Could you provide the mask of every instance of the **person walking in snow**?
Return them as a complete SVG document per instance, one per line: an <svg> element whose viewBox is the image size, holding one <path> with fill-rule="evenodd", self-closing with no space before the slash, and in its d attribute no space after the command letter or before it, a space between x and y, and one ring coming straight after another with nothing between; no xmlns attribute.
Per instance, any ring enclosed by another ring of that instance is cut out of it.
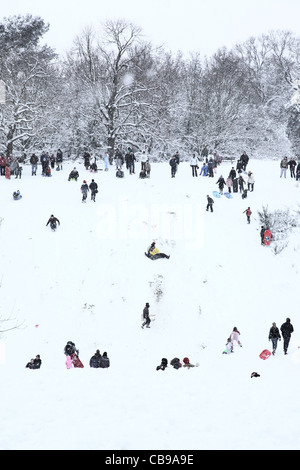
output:
<svg viewBox="0 0 300 470"><path fill-rule="evenodd" d="M143 320L144 320L142 325L141 328L144 328L144 326L147 326L145 327L150 328L151 319L150 318L149 310L150 306L148 302L147 302L144 307L142 317L143 315Z"/></svg>
<svg viewBox="0 0 300 470"><path fill-rule="evenodd" d="M232 180L228 175L228 178L226 180L226 185L228 189L228 192L231 193L231 189L233 184L232 181Z"/></svg>
<svg viewBox="0 0 300 470"><path fill-rule="evenodd" d="M277 348L277 344L278 340L281 341L281 336L278 327L277 327L275 322L273 322L269 332L269 336L268 337L269 341L272 341L272 346L273 348L272 353L274 356Z"/></svg>
<svg viewBox="0 0 300 470"><path fill-rule="evenodd" d="M246 213L247 221L249 225L250 223L250 217L252 213L252 210L251 212L250 207L249 207L244 211L242 212L245 213Z"/></svg>
<svg viewBox="0 0 300 470"><path fill-rule="evenodd" d="M171 158L169 162L169 163L171 167L171 177L174 178L177 170L177 161L175 153Z"/></svg>
<svg viewBox="0 0 300 470"><path fill-rule="evenodd" d="M293 326L290 321L290 318L286 318L286 322L282 324L280 329L282 333L283 341L283 346L284 354L287 354L287 352L291 336L291 334L294 330Z"/></svg>
<svg viewBox="0 0 300 470"><path fill-rule="evenodd" d="M96 182L95 182L93 178L89 186L89 188L91 191L91 201L92 199L95 203L95 198L98 191L98 186Z"/></svg>
<svg viewBox="0 0 300 470"><path fill-rule="evenodd" d="M198 158L194 155L196 154L193 154L190 161L190 165L192 169L192 175L193 177L197 177L198 176L197 172L198 166Z"/></svg>
<svg viewBox="0 0 300 470"><path fill-rule="evenodd" d="M254 186L255 180L252 172L248 172L248 178L247 183L248 187L248 191L253 192L254 188Z"/></svg>
<svg viewBox="0 0 300 470"><path fill-rule="evenodd" d="M221 194L223 194L223 191L224 187L226 184L225 180L222 175L221 175L217 181L216 184L218 184L219 188L220 195Z"/></svg>
<svg viewBox="0 0 300 470"><path fill-rule="evenodd" d="M237 341L237 343L241 348L242 346L242 345L239 339L240 333L237 329L237 327L234 327L232 332L230 336L230 338L233 345L235 341L236 343Z"/></svg>
<svg viewBox="0 0 300 470"><path fill-rule="evenodd" d="M286 177L286 173L288 166L288 162L287 157L284 157L281 161L280 166L281 170L280 175L280 179L283 175L285 179Z"/></svg>
<svg viewBox="0 0 300 470"><path fill-rule="evenodd" d="M243 193L244 189L245 180L244 179L241 174L240 174L238 178L238 182L240 193Z"/></svg>
<svg viewBox="0 0 300 470"><path fill-rule="evenodd" d="M297 164L294 158L292 157L291 157L288 163L288 164L290 168L290 174L291 178L295 178L295 168Z"/></svg>
<svg viewBox="0 0 300 470"><path fill-rule="evenodd" d="M211 212L213 212L213 207L214 201L208 194L207 196L207 202L206 211L208 211L210 209Z"/></svg>
<svg viewBox="0 0 300 470"><path fill-rule="evenodd" d="M87 196L87 194L89 190L89 188L85 180L84 180L82 185L81 186L82 200L82 202L86 202Z"/></svg>

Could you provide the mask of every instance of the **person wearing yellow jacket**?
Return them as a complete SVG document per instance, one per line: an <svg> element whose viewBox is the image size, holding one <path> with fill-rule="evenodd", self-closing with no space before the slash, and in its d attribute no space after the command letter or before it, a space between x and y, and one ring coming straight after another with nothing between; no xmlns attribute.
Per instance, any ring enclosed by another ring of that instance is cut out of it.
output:
<svg viewBox="0 0 300 470"><path fill-rule="evenodd" d="M171 255L167 255L163 253L161 253L155 245L155 241L154 243L153 241L148 249L147 254L145 251L145 255L149 258L153 260L155 260L161 258L165 258L169 259Z"/></svg>

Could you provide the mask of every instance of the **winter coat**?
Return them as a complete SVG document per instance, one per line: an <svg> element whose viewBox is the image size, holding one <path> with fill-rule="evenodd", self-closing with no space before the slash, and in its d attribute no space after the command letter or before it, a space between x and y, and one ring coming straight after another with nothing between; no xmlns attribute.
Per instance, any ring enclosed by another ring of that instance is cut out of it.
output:
<svg viewBox="0 0 300 470"><path fill-rule="evenodd" d="M223 189L226 183L223 177L220 177L216 183L217 184L218 184L220 189Z"/></svg>
<svg viewBox="0 0 300 470"><path fill-rule="evenodd" d="M240 334L239 331L235 331L233 330L230 336L231 341L234 342L234 341L239 342L239 338Z"/></svg>
<svg viewBox="0 0 300 470"><path fill-rule="evenodd" d="M292 332L294 331L293 326L290 322L290 320L291 319L287 318L286 322L282 324L282 325L280 329L283 337L290 337Z"/></svg>
<svg viewBox="0 0 300 470"><path fill-rule="evenodd" d="M177 166L177 161L175 157L172 157L169 162L170 166L173 168Z"/></svg>
<svg viewBox="0 0 300 470"><path fill-rule="evenodd" d="M281 161L280 166L280 168L287 168L288 166L288 162L286 158L285 158Z"/></svg>
<svg viewBox="0 0 300 470"><path fill-rule="evenodd" d="M248 175L248 180L246 181L250 184L254 184L255 180L253 175L252 173Z"/></svg>
<svg viewBox="0 0 300 470"><path fill-rule="evenodd" d="M81 186L81 191L83 194L87 194L88 190L89 192L89 188L87 184L88 183L83 183Z"/></svg>
<svg viewBox="0 0 300 470"><path fill-rule="evenodd" d="M270 329L268 339L276 338L281 339L281 337L278 327L273 327L273 325Z"/></svg>
<svg viewBox="0 0 300 470"><path fill-rule="evenodd" d="M231 188L233 184L232 181L232 180L229 176L226 181L226 184L228 188Z"/></svg>
<svg viewBox="0 0 300 470"><path fill-rule="evenodd" d="M96 192L98 188L98 186L96 182L94 181L92 181L89 186L89 188L92 192Z"/></svg>
<svg viewBox="0 0 300 470"><path fill-rule="evenodd" d="M145 320L149 318L149 307L145 306L143 310L143 317Z"/></svg>
<svg viewBox="0 0 300 470"><path fill-rule="evenodd" d="M0 165L1 167L5 167L6 165L6 161L5 157L0 157Z"/></svg>
<svg viewBox="0 0 300 470"><path fill-rule="evenodd" d="M208 168L207 165L203 164L203 167L202 165L200 175L207 176L208 172Z"/></svg>
<svg viewBox="0 0 300 470"><path fill-rule="evenodd" d="M30 163L34 165L36 165L38 162L38 157L34 154L33 154L30 159Z"/></svg>
<svg viewBox="0 0 300 470"><path fill-rule="evenodd" d="M236 171L233 169L232 169L229 174L229 176L232 180L233 181L236 177Z"/></svg>
<svg viewBox="0 0 300 470"><path fill-rule="evenodd" d="M100 363L100 368L106 368L110 367L110 361L108 357L107 358L107 354L108 353L104 352L101 358Z"/></svg>
<svg viewBox="0 0 300 470"><path fill-rule="evenodd" d="M89 363L90 367L95 368L100 368L101 356L100 352L97 351L91 358Z"/></svg>
<svg viewBox="0 0 300 470"><path fill-rule="evenodd" d="M198 165L198 161L197 156L196 158L195 156L191 158L190 162L190 166L196 166Z"/></svg>

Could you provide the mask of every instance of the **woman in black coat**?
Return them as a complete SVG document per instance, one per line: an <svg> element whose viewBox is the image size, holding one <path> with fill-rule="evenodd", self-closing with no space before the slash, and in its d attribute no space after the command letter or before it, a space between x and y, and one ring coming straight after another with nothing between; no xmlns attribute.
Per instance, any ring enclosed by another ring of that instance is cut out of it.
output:
<svg viewBox="0 0 300 470"><path fill-rule="evenodd" d="M269 341L272 341L273 350L272 353L274 355L276 351L277 347L277 344L278 340L281 341L281 336L278 327L277 327L275 322L273 322L269 332Z"/></svg>

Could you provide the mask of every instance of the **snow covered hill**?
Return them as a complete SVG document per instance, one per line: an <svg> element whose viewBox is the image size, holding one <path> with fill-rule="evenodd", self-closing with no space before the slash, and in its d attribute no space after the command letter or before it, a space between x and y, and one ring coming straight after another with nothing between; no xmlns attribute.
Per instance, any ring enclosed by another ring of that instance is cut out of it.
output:
<svg viewBox="0 0 300 470"><path fill-rule="evenodd" d="M67 180L74 163L65 163L62 172L52 171L52 178L31 175L31 166L25 166L21 179L0 177L0 299L1 330L18 326L0 337L1 406L0 449L114 449L118 450L225 449L299 449L300 443L297 418L300 408L297 400L300 390L300 333L297 297L299 286L299 229L289 231L287 247L277 256L272 248L260 246L258 211L265 205L271 210L288 208L299 212L300 186L293 178L279 179L279 161L249 160L248 169L254 172L255 188L244 201L237 192L232 199L215 198L214 213L206 212L206 195L215 191L217 176L229 174L231 163L221 163L214 178L203 177L193 178L188 163L180 163L176 178L171 178L169 163L152 164L151 179L139 180L139 162L136 173L117 180L114 168L93 174L76 162L80 175L78 182ZM284 355L280 342L275 356L263 362L259 357L261 350L272 347L267 338L273 321L280 327L288 316L294 327L288 355ZM85 368L67 370L63 351L67 340L75 341ZM156 370L163 356L170 360L175 356L199 363L197 368ZM99 186L96 202L81 203L80 185L85 178L89 184L93 177ZM89 360L97 348L107 352L111 362L110 369L90 369ZM230 355L221 354L234 325L240 330L242 346ZM143 253L154 239L160 251L170 254L170 259L151 261ZM154 316L150 329L141 329L141 313L146 302L150 302L150 314ZM40 370L27 370L24 365L37 354L41 354L42 366ZM55 233L45 226L52 213L62 222ZM249 205L252 211L251 223L247 224L244 211ZM12 194L17 188L23 199L14 202ZM260 377L250 378L253 371L259 372Z"/></svg>

